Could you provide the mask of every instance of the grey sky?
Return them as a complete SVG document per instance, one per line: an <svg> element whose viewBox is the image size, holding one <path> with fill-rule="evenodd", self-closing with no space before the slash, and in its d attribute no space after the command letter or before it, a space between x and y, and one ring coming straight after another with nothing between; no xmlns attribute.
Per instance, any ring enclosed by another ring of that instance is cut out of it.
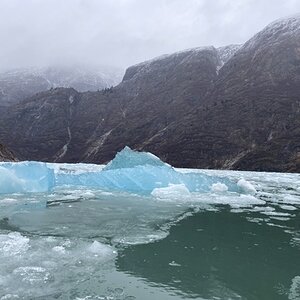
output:
<svg viewBox="0 0 300 300"><path fill-rule="evenodd" d="M52 64L66 64L77 63L99 65L111 65L123 67L166 53L170 53L187 48L209 45L219 46L234 43L243 43L266 25L275 19L300 12L300 0L295 0L0 0L0 69L20 67L33 65L42 66Z"/></svg>

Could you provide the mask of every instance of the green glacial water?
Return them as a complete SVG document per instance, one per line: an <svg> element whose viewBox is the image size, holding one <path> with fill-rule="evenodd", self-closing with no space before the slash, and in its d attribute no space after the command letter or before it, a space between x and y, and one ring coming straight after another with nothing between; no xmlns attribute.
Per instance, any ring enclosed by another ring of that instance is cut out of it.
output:
<svg viewBox="0 0 300 300"><path fill-rule="evenodd" d="M300 299L300 175L220 171L202 171L209 174L227 177L235 181L244 178L256 187L257 193L250 197L228 192L192 193L186 196L165 195L161 198L86 188L76 188L60 187L49 193L10 194L0 196L0 299L124 299L128 300L139 299L241 299L258 300Z"/></svg>

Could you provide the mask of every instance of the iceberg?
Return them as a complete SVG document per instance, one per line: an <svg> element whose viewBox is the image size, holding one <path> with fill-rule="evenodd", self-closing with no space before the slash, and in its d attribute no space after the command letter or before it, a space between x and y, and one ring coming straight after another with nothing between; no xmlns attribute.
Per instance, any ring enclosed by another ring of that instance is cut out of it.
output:
<svg viewBox="0 0 300 300"><path fill-rule="evenodd" d="M13 193L38 192L48 192L53 188L55 184L55 180L54 171L47 167L46 163L38 162L29 162L25 162L9 163L5 162L0 164L0 194Z"/></svg>
<svg viewBox="0 0 300 300"><path fill-rule="evenodd" d="M139 194L150 195L153 190L170 186L171 185L182 185L190 192L210 192L213 184L220 183L227 186L229 191L234 192L238 192L238 187L235 183L226 178L211 176L199 173L182 173L177 171L169 165L163 162L157 157L150 153L133 151L129 147L125 147L122 151L118 152L116 156L103 170L96 172L88 172L80 174L57 174L56 183L58 186L65 185L72 185L85 186L109 190L132 192Z"/></svg>
<svg viewBox="0 0 300 300"><path fill-rule="evenodd" d="M70 186L81 186L110 191L129 192L144 195L150 195L154 196L162 193L179 192L185 191L186 196L191 192L210 192L212 189L232 192L240 192L241 188L234 182L226 178L207 175L202 173L181 173L162 161L152 153L134 151L127 147L118 153L115 158L102 169L96 168L93 166L84 168L79 172L71 172L77 166L71 165L67 169L64 163L62 169L55 164L36 162L4 163L0 163L0 193L46 192L51 190L55 187Z"/></svg>

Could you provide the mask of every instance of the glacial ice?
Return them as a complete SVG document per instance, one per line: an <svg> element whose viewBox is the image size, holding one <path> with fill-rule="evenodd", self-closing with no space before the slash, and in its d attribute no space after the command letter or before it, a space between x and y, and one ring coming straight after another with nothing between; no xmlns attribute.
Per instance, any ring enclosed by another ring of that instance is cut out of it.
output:
<svg viewBox="0 0 300 300"><path fill-rule="evenodd" d="M46 192L52 189L55 183L54 171L48 168L46 164L41 162L21 162L17 163L0 163L0 194L9 193L39 192Z"/></svg>
<svg viewBox="0 0 300 300"><path fill-rule="evenodd" d="M158 158L150 153L132 151L129 147L125 147L103 170L96 172L88 172L80 174L58 173L56 180L56 185L67 185L86 186L108 190L132 192L139 194L150 195L153 190L169 187L171 185L182 185L186 188L188 192L209 192L213 184L217 183L221 183L227 186L229 191L237 193L239 189L235 183L226 178L220 178L215 176L211 176L199 173L182 173L177 171L169 165L164 163Z"/></svg>
<svg viewBox="0 0 300 300"><path fill-rule="evenodd" d="M158 194L174 192L174 186L178 195L178 189L186 195L191 192L209 192L212 190L220 189L224 192L239 192L242 186L238 187L236 183L226 178L207 175L203 173L183 173L177 171L169 165L163 162L157 157L150 153L133 151L128 147L126 147L117 154L115 158L102 169L92 167L80 172L72 172L70 168L63 168L59 169L56 164L48 164L36 162L6 163L0 164L0 193L45 192L49 191L54 187L67 186L81 186L94 188L109 191L132 192L137 194L158 196ZM249 192L254 191L247 185Z"/></svg>

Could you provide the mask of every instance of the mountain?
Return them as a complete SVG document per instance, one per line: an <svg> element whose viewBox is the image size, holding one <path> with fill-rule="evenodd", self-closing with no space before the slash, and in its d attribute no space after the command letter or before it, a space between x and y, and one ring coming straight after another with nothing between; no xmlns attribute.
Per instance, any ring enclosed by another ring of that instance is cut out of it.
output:
<svg viewBox="0 0 300 300"><path fill-rule="evenodd" d="M300 172L300 17L296 16L272 23L242 46L221 69L218 77L207 97L208 106L202 107L170 126L169 130L163 133L149 144L144 144L142 148L146 148L164 156L167 161L179 166L184 158L184 166L190 167L215 168L227 168L248 170L295 171Z"/></svg>
<svg viewBox="0 0 300 300"><path fill-rule="evenodd" d="M8 150L4 145L0 144L0 162L14 161L18 161L17 160L11 151Z"/></svg>
<svg viewBox="0 0 300 300"><path fill-rule="evenodd" d="M201 102L205 100L205 95L217 76L216 68L221 64L217 50L213 47L193 49L162 57L131 67L126 71L122 83L112 89L107 89L100 92L93 92L79 93L73 89L67 89L59 88L37 94L23 102L11 107L0 121L0 136L16 153L21 158L25 159L29 158L34 160L103 162L111 159L116 151L124 147L124 143L134 145L144 140L149 140L170 123L182 118L187 111L191 110Z"/></svg>
<svg viewBox="0 0 300 300"><path fill-rule="evenodd" d="M151 151L173 165L180 167L209 168L225 168L251 170L282 171L300 172L300 18L297 16L277 21L268 26L243 45L232 45L218 48L210 47L192 49L160 57L128 68L121 83L116 87L98 92L88 92L80 93L72 89L59 88L37 94L26 100L9 108L0 121L0 137L20 158L25 159L71 162L81 161L102 163L111 159L117 151L127 145L135 149Z"/></svg>
<svg viewBox="0 0 300 300"><path fill-rule="evenodd" d="M57 87L71 87L81 92L88 91L95 91L117 85L122 80L122 73L119 69L104 67L98 68L89 68L85 66L60 67L56 66L44 68L27 68L12 70L0 73L0 106L9 106L17 103L39 92L48 90Z"/></svg>

